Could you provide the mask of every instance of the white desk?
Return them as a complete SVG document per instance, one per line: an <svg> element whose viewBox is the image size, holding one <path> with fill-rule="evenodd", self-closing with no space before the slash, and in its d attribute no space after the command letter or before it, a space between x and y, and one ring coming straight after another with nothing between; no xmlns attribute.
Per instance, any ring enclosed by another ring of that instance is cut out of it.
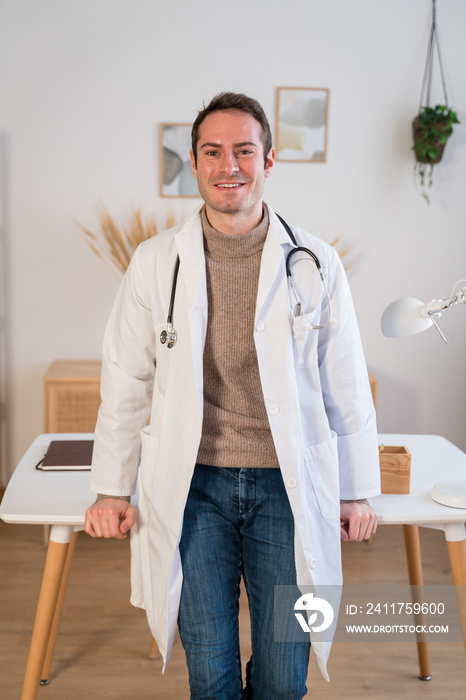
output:
<svg viewBox="0 0 466 700"><path fill-rule="evenodd" d="M9 523L51 525L50 537L25 676L21 700L35 700L39 685L45 685L48 681L58 627L76 538L73 534L84 529L84 517L86 509L95 501L95 495L89 489L90 471L46 472L34 468L44 455L51 439L93 439L93 434L41 434L31 445L19 463L9 483L0 506L0 518Z"/></svg>
<svg viewBox="0 0 466 700"><path fill-rule="evenodd" d="M430 498L431 488L436 482L453 479L466 479L466 454L443 437L430 435L379 434L379 444L407 446L412 456L410 493L406 495L383 494L370 500L372 506L378 511L380 524L414 524L443 530L447 541L454 542L465 540L466 509L452 508L440 505Z"/></svg>
<svg viewBox="0 0 466 700"><path fill-rule="evenodd" d="M54 533L70 533L75 529L81 531L84 527L84 515L87 508L95 499L95 495L89 490L90 471L46 472L35 468L43 456L52 440L94 439L93 433L54 434L50 433L38 436L28 449L16 468L0 505L0 517L7 523L38 524L51 525Z"/></svg>
<svg viewBox="0 0 466 700"><path fill-rule="evenodd" d="M371 504L378 513L380 524L403 524L410 585L417 586L423 585L422 566L418 526L442 530L446 539L460 616L461 627L466 650L466 509L442 506L431 499L430 494L433 485L440 481L466 479L466 454L443 437L430 435L379 434L379 444L406 446L411 453L411 476L410 493L405 495L383 494L369 500ZM427 644L419 637L417 645L421 678L430 680L430 675Z"/></svg>
<svg viewBox="0 0 466 700"><path fill-rule="evenodd" d="M85 510L96 498L89 490L90 472L44 472L34 469L52 439L88 439L94 437L89 434L50 434L38 436L20 462L9 484L0 507L0 517L6 522L51 525L51 534L24 682L21 700L35 700L40 681L47 682L74 543L73 533L83 529ZM417 525L444 530L450 558L454 584L466 590L466 537L465 532L466 510L445 507L433 502L429 495L433 484L441 480L466 478L466 455L442 437L433 436L381 434L378 439L381 444L407 446L412 455L411 476L411 491L409 495L382 495L371 499L371 503L378 513L380 524L400 524L404 526L410 581L413 585L423 584ZM421 642L418 646L422 676L428 676L427 644ZM464 594L458 593L458 599L464 640L466 640L466 602Z"/></svg>
<svg viewBox="0 0 466 700"><path fill-rule="evenodd" d="M387 435L381 434L378 441L387 445L406 445L412 454L410 494L404 495L395 495L383 494L369 500L372 506L378 511L380 524L402 524L406 526L419 526L442 530L447 543L452 571L453 582L457 586L466 586L466 509L447 507L433 501L430 496L432 486L439 481L466 479L466 454L443 437L430 435ZM463 635L466 648L466 611L464 598L458 597Z"/></svg>

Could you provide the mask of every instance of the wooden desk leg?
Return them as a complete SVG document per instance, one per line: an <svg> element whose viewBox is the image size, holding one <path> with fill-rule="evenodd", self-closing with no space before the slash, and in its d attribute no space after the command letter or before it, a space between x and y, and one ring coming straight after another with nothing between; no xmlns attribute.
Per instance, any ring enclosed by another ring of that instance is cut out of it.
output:
<svg viewBox="0 0 466 700"><path fill-rule="evenodd" d="M419 532L419 527L414 525L403 525L406 552L410 584L413 586L423 586L422 560L421 555ZM422 641L418 638L417 645L417 649L420 671L419 678L422 680L431 680L427 641Z"/></svg>
<svg viewBox="0 0 466 700"><path fill-rule="evenodd" d="M69 544L69 537L67 542L57 542L50 540L48 547L35 621L32 635L21 700L36 700L41 672L43 666L57 601Z"/></svg>
<svg viewBox="0 0 466 700"><path fill-rule="evenodd" d="M68 582L69 575L78 533L74 532L71 537L70 543L68 549L63 572L51 630L48 643L45 659L40 678L40 685L48 685L51 665L53 657L56 639Z"/></svg>
<svg viewBox="0 0 466 700"><path fill-rule="evenodd" d="M452 572L452 576L456 594L459 612L464 644L466 651L466 539L460 539L462 540L452 541L447 540L447 544Z"/></svg>

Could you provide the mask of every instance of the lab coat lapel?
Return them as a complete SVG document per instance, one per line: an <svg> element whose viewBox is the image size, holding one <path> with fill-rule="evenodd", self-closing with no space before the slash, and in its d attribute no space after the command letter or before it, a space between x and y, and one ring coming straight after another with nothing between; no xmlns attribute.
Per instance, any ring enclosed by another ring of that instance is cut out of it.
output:
<svg viewBox="0 0 466 700"><path fill-rule="evenodd" d="M263 250L259 280L256 309L256 316L259 316L261 310L266 300L268 294L275 281L281 267L284 269L284 258L291 246L290 240L284 228L271 208L267 204L270 220L269 229Z"/></svg>
<svg viewBox="0 0 466 700"><path fill-rule="evenodd" d="M186 286L189 312L194 308L203 308L207 312L207 302L206 281L205 262L202 227L199 213L197 210L176 233L175 238L177 248L180 259L180 269Z"/></svg>
<svg viewBox="0 0 466 700"><path fill-rule="evenodd" d="M187 301L187 307L191 340L196 389L202 405L203 383L203 371L202 367L204 346L207 324L207 298L205 261L202 226L199 211L196 211L175 234L175 240L180 261L180 283L184 283Z"/></svg>

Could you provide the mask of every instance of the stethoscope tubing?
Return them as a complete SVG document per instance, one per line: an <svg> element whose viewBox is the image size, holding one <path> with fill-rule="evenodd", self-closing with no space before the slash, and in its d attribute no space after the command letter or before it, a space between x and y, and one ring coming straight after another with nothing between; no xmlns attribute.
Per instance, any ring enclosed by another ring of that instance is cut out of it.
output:
<svg viewBox="0 0 466 700"><path fill-rule="evenodd" d="M173 314L177 283L177 279L180 265L180 258L178 254L177 257L174 272L170 301L168 314L167 319L167 324L173 325Z"/></svg>
<svg viewBox="0 0 466 700"><path fill-rule="evenodd" d="M285 220L278 214L276 214L278 218L284 227L288 234L295 247L288 253L285 264L287 277L290 278L293 276L291 274L290 261L293 255L298 252L304 252L312 258L316 265L317 269L321 272L321 267L320 262L317 256L309 249L305 247L299 246L295 237L291 229Z"/></svg>
<svg viewBox="0 0 466 700"><path fill-rule="evenodd" d="M320 330L325 328L333 322L331 301L329 295L318 257L309 249L303 246L299 246L294 235L286 221L277 213L277 216L287 232L294 246L287 256L285 262L286 274L290 284L291 289L296 300L295 315L302 315L309 324L312 329ZM310 256L316 266L320 276L328 302L329 312L329 320L326 324L319 326L312 324L305 313L301 311L301 303L298 298L293 282L291 270L291 259L297 252L303 252ZM177 255L173 277L166 327L162 332L160 336L160 340L162 344L166 344L168 348L172 348L176 344L178 336L173 324L174 306L176 294L177 282L180 264L180 257Z"/></svg>

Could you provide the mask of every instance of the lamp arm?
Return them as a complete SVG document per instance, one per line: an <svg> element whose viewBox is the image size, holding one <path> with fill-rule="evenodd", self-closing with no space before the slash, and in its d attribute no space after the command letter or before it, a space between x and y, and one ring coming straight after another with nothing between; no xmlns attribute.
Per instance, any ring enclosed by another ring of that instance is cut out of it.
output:
<svg viewBox="0 0 466 700"><path fill-rule="evenodd" d="M440 318L443 311L458 303L462 303L466 304L466 286L461 287L456 294L455 291L459 284L466 282L466 280L460 280L454 286L451 297L447 299L438 299L428 302L422 306L419 310L420 315L425 318L429 318L446 344L448 344L448 341L439 327L435 319Z"/></svg>
<svg viewBox="0 0 466 700"><path fill-rule="evenodd" d="M420 308L420 315L425 318L440 317L442 312L453 305L459 303L466 303L466 286L463 286L455 295L455 290L458 284L466 281L466 280L460 280L454 287L451 297L447 299L436 299L426 303Z"/></svg>
<svg viewBox="0 0 466 700"><path fill-rule="evenodd" d="M446 309L450 304L451 300L434 299L434 300L425 303L419 310L420 315L424 318L430 318L434 317L439 318L441 315L442 311Z"/></svg>

